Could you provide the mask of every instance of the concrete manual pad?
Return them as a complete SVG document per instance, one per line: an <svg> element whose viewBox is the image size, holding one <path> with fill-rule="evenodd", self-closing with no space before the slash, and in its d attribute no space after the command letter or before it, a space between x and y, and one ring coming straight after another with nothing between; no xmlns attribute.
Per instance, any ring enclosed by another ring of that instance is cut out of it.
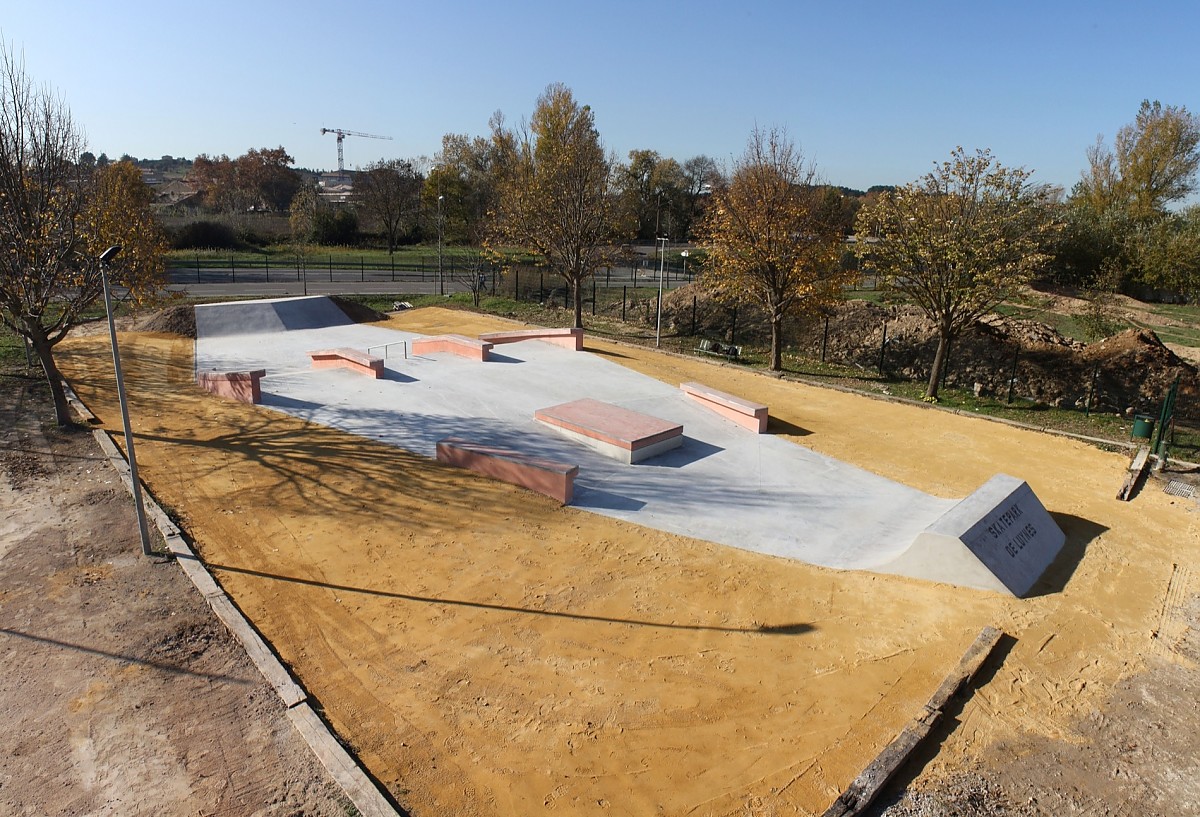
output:
<svg viewBox="0 0 1200 817"><path fill-rule="evenodd" d="M678 534L829 567L915 574L889 568L928 528L959 503L934 497L774 436L757 434L736 426L690 400L677 388L632 371L593 353L576 352L534 340L505 344L505 354L483 364L455 357L388 359L382 380L372 380L340 369L310 370L306 350L342 346L361 348L417 339L417 334L344 321L322 327L308 327L338 307L326 298L230 303L246 333L228 332L232 320L219 316L220 303L197 308L196 368L232 370L266 368L270 374L262 380L262 405L317 423L401 447L434 460L437 442L452 436L581 466L570 506ZM639 465L626 465L566 440L533 420L535 410L588 397L684 426L683 445ZM978 587L977 574L950 566L939 574L919 577Z"/></svg>
<svg viewBox="0 0 1200 817"><path fill-rule="evenodd" d="M534 414L534 419L579 442L605 455L627 464L638 463L679 447L683 442L683 427L676 423L589 398L584 398L567 403L537 410Z"/></svg>

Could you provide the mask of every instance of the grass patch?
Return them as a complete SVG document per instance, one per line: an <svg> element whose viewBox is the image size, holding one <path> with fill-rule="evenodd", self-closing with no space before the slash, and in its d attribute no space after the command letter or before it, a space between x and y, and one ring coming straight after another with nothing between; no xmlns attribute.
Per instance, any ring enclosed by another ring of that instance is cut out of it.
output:
<svg viewBox="0 0 1200 817"><path fill-rule="evenodd" d="M1086 343L1091 340L1084 324L1076 316L1050 311L1040 307L1009 303L1004 303L995 309L996 313L1003 316L1026 320L1030 320L1049 325L1065 337Z"/></svg>
<svg viewBox="0 0 1200 817"><path fill-rule="evenodd" d="M25 366L27 361L23 339L6 326L0 325L0 367L6 369Z"/></svg>

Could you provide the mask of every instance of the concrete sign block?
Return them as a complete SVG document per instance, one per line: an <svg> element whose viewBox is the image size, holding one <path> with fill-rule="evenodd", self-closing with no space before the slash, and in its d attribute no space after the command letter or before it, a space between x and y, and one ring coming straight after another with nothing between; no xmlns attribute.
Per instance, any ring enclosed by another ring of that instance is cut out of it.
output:
<svg viewBox="0 0 1200 817"><path fill-rule="evenodd" d="M878 569L885 572L1010 593L1019 597L1026 595L1056 557L1065 542L1065 536L1026 482L1003 474L994 477L918 534L910 548L893 561Z"/></svg>

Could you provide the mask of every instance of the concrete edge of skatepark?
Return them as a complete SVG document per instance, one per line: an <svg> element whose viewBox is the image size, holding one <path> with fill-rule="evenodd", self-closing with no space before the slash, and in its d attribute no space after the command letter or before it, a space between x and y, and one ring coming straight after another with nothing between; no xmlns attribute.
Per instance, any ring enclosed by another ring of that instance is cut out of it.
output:
<svg viewBox="0 0 1200 817"><path fill-rule="evenodd" d="M273 650L215 580L187 542L182 532L148 492L143 490L143 502L171 555L216 616L239 642L252 662L280 699L292 724L333 780L363 817L399 817L399 812L382 789L340 742L309 700L307 692L290 674ZM104 429L92 429L94 437L128 491L133 495L133 484L130 466L124 455ZM70 405L87 424L98 420L75 393L68 382L63 382Z"/></svg>

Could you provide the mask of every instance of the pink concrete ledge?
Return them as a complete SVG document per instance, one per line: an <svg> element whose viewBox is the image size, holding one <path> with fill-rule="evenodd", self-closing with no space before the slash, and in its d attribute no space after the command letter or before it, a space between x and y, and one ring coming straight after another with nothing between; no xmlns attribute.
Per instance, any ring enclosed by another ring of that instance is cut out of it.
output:
<svg viewBox="0 0 1200 817"><path fill-rule="evenodd" d="M579 470L578 466L538 458L509 449L472 443L456 438L448 438L438 442L436 446L436 457L438 461L477 472L489 477L524 487L551 497L563 504L569 504L573 497L573 484Z"/></svg>
<svg viewBox="0 0 1200 817"><path fill-rule="evenodd" d="M681 383L679 388L688 396L714 412L756 433L764 433L767 429L769 419L768 406L751 402L695 382Z"/></svg>
<svg viewBox="0 0 1200 817"><path fill-rule="evenodd" d="M482 334L479 337L481 341L497 344L512 343L532 339L540 340L577 351L583 351L584 330L580 328L534 328L535 329L505 331Z"/></svg>
<svg viewBox="0 0 1200 817"><path fill-rule="evenodd" d="M417 355L444 352L480 361L487 361L493 344L485 341L456 334L448 334L415 339L412 343L413 353Z"/></svg>
<svg viewBox="0 0 1200 817"><path fill-rule="evenodd" d="M347 368L379 379L383 377L384 367L383 359L354 349L346 348L330 349L307 352L315 368L339 367Z"/></svg>
<svg viewBox="0 0 1200 817"><path fill-rule="evenodd" d="M257 404L261 403L261 388L260 381L266 372L264 368L259 370L232 372L202 371L197 373L196 382L203 389L213 394L246 403Z"/></svg>
<svg viewBox="0 0 1200 817"><path fill-rule="evenodd" d="M534 419L605 455L629 464L640 462L682 445L683 439L683 425L588 398L535 411Z"/></svg>

